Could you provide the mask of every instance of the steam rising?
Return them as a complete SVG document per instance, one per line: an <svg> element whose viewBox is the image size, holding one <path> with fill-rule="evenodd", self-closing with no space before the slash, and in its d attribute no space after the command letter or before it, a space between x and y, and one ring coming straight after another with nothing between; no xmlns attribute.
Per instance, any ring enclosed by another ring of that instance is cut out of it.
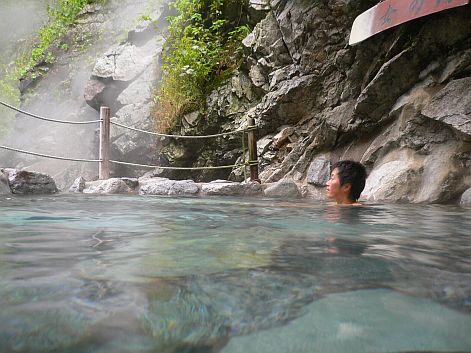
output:
<svg viewBox="0 0 471 353"><path fill-rule="evenodd" d="M33 35L41 26L47 18L46 10L47 2L46 0L0 0L0 46L2 49L2 59L9 59L5 54L5 51L12 55L12 49L17 45L19 41L24 41Z"/></svg>
<svg viewBox="0 0 471 353"><path fill-rule="evenodd" d="M128 31L138 24L140 16L147 14L162 3L162 0L109 0L105 7L97 5L92 15L83 17L85 32L77 31L66 43L71 47L67 52L56 55L57 61L49 70L44 78L22 96L22 109L50 118L77 121L95 120L99 118L99 113L87 105L83 96L85 86L91 74L96 60L110 47L123 41ZM47 154L75 158L98 159L97 125L67 125L41 121L19 114L16 119L15 130L1 143L20 149ZM58 187L64 189L77 177L81 175L88 179L96 178L98 173L98 163L83 163L53 160L0 150L0 167L26 168L51 175L58 183ZM38 29L45 19L47 1L31 0L9 0L1 6L0 18L2 27L16 28L14 36L0 36L0 41L13 43L24 35ZM4 17L9 17L14 23L7 24ZM0 106L0 119L6 108ZM22 20L18 21L13 18L21 15Z"/></svg>

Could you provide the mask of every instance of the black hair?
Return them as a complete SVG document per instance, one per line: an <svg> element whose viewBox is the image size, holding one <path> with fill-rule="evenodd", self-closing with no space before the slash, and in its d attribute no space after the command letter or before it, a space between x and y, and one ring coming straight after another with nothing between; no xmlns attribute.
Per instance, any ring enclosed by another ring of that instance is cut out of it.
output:
<svg viewBox="0 0 471 353"><path fill-rule="evenodd" d="M331 170L337 169L340 183L341 187L342 186L347 183L351 183L351 187L349 197L352 201L356 201L360 196L365 186L367 174L365 167L361 163L349 160L344 160L336 163L332 166Z"/></svg>

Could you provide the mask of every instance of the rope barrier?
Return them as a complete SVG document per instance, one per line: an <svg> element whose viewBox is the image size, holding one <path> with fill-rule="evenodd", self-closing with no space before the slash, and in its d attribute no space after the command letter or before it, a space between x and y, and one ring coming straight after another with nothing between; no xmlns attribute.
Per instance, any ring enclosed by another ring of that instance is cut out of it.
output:
<svg viewBox="0 0 471 353"><path fill-rule="evenodd" d="M149 168L157 169L170 170L211 170L226 169L244 166L243 164L239 164L222 166L202 167L170 167L151 165L145 165L133 163L123 162L113 160L109 160L110 163L114 163L114 164L131 166Z"/></svg>
<svg viewBox="0 0 471 353"><path fill-rule="evenodd" d="M242 145L243 163L230 165L203 167L171 167L165 166L147 165L111 160L109 160L105 157L98 159L84 159L70 158L58 156L43 154L0 145L0 148L11 151L36 156L53 159L80 162L96 162L100 163L100 170L103 164L112 163L120 165L169 170L207 170L230 169L249 166L254 166L260 164L255 160L246 160L245 152L246 150L244 134L249 134L257 129L253 119L246 128L227 132L209 135L177 135L157 133L135 128L110 120L109 115L109 108L103 108L108 110L108 115L98 120L77 122L54 119L47 118L24 111L4 102L0 101L1 105L25 115L38 119L51 122L70 124L84 124L101 123L100 128L104 124L108 124L108 133L110 123L119 127L143 133L164 137L168 137L186 139L202 139L226 136L242 133ZM246 179L246 172L244 167L244 178Z"/></svg>
<svg viewBox="0 0 471 353"><path fill-rule="evenodd" d="M102 121L100 120L84 121L80 122L68 121L47 118L27 112L20 109L14 107L4 102L0 101L0 104L6 107L23 114L34 118L46 121L59 123L68 124L75 124L79 125L97 123Z"/></svg>
<svg viewBox="0 0 471 353"><path fill-rule="evenodd" d="M23 150L0 145L0 148L11 151L18 152L31 155L43 157L53 159L81 162L100 162L101 160L80 159L76 159L63 157L56 156L43 154L27 151Z"/></svg>
<svg viewBox="0 0 471 353"><path fill-rule="evenodd" d="M201 167L171 167L152 165L145 165L141 164L118 161L113 160L109 160L110 163L114 163L119 165L123 165L141 167L151 168L155 169L174 170L213 170L234 168L253 165L258 165L258 161L248 161L242 164L227 165L223 166ZM48 158L60 160L72 161L81 162L101 162L101 160L81 159L63 157L44 154L37 153L23 150L0 145L0 148L7 150L26 154Z"/></svg>
<svg viewBox="0 0 471 353"><path fill-rule="evenodd" d="M218 137L235 134L246 131L246 129L242 129L236 130L229 132L222 133L210 135L200 135L196 136L192 135L179 135L165 134L152 132L140 129L135 128L118 123L112 120L111 119L111 124L127 129L143 133L145 133L157 136L165 137L169 137L185 139L201 139Z"/></svg>

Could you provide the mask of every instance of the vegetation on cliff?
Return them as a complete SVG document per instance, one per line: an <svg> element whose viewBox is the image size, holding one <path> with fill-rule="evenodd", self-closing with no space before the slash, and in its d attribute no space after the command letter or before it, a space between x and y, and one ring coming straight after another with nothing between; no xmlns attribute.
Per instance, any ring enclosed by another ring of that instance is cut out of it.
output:
<svg viewBox="0 0 471 353"><path fill-rule="evenodd" d="M74 24L85 5L98 2L104 2L107 0L53 0L47 6L47 10L48 20L39 30L30 47L26 52L20 53L12 65L3 69L3 77L0 81L0 99L15 105L19 105L19 101L20 93L18 89L18 84L20 79L25 78L34 80L46 72L40 68L40 65L53 63L55 59L53 54L52 47L54 46L60 50L68 50L68 45L60 42L61 38L66 34L70 26ZM9 117L8 118L0 120L0 137L7 129Z"/></svg>
<svg viewBox="0 0 471 353"><path fill-rule="evenodd" d="M247 0L175 0L172 5L177 10L177 15L169 18L169 32L163 56L163 75L161 85L156 97L155 116L158 130L163 131L177 124L179 118L186 113L199 109L204 109L206 95L226 78L240 65L242 57L242 39L251 32L245 20L248 6Z"/></svg>
<svg viewBox="0 0 471 353"><path fill-rule="evenodd" d="M54 44L60 46L59 40L67 33L69 28L76 20L85 5L97 2L103 2L106 0L55 0L52 4L48 5L47 11L49 20L38 32L37 40L35 45L28 56L20 59L17 63L17 70L20 77L21 77L34 70L35 65L41 60L48 62L53 62L54 58L52 53L49 49ZM67 44L62 44L60 49L67 50Z"/></svg>

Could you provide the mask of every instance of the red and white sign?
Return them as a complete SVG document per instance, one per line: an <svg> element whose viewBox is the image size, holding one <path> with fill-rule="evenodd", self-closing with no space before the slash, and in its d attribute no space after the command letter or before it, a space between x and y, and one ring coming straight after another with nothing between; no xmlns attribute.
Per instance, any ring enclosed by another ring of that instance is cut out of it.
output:
<svg viewBox="0 0 471 353"><path fill-rule="evenodd" d="M353 24L349 41L350 45L360 42L374 35L387 29L417 18L448 9L469 4L470 0L385 0L361 14L355 20Z"/></svg>

